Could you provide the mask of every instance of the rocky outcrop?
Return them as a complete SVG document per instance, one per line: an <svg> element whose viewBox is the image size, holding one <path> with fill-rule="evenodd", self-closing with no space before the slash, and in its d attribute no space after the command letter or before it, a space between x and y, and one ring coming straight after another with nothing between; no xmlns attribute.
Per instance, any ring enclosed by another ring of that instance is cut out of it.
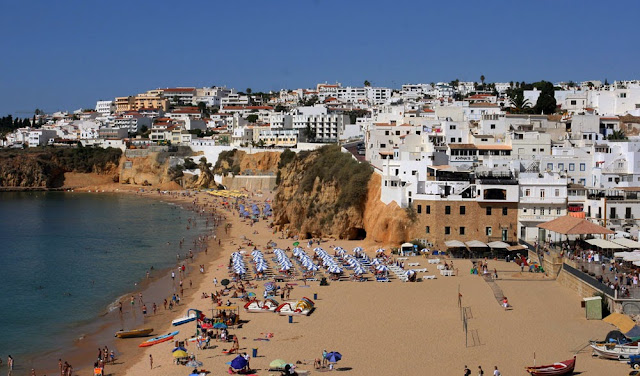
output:
<svg viewBox="0 0 640 376"><path fill-rule="evenodd" d="M3 150L0 154L0 187L45 188L58 188L65 186L65 173L77 173L109 176L117 181L117 163L121 154L119 150L105 149L77 148L79 149L67 149Z"/></svg>
<svg viewBox="0 0 640 376"><path fill-rule="evenodd" d="M333 237L347 239L365 239L367 243L383 245L392 244L396 245L411 239L411 234L414 229L406 211L394 203L388 205L380 201L381 179L378 174L372 173L367 163L359 164L351 159L349 154L336 155L336 150L331 150L329 157L320 155L325 152L300 153L289 163L281 168L279 172L280 180L275 198L274 213L274 224L281 230L290 236L298 236L302 239L314 237ZM350 184L361 185L362 190L344 189ZM328 169L323 174L322 168ZM354 176L353 180L347 177Z"/></svg>
<svg viewBox="0 0 640 376"><path fill-rule="evenodd" d="M218 160L213 169L216 174L224 174L231 173L237 175L253 175L276 174L278 169L278 163L280 159L280 152L263 152L252 154L248 154L244 151L235 149L220 153Z"/></svg>

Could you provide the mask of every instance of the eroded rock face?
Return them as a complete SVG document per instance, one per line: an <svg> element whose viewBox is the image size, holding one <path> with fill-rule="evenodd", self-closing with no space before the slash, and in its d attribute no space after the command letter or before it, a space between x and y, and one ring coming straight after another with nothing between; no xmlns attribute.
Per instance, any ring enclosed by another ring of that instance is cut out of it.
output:
<svg viewBox="0 0 640 376"><path fill-rule="evenodd" d="M314 180L313 189L301 190L301 175L313 162L316 157L312 154L304 159L297 158L280 170L280 181L275 198L274 213L274 223L278 228L290 236L298 235L302 239L317 237L334 237L344 239L363 239L379 244L398 244L410 239L412 225L404 209L393 203L387 205L380 201L381 177L373 172L367 184L366 197L361 204L345 207L338 202L341 185L338 181L320 183L319 179Z"/></svg>

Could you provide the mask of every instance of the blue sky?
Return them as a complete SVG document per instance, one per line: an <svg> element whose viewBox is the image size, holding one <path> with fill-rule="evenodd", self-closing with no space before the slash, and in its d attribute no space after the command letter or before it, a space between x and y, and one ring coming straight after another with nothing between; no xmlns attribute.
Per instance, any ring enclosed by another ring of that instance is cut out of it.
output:
<svg viewBox="0 0 640 376"><path fill-rule="evenodd" d="M96 100L134 94L158 87L226 85L240 90L267 91L282 88L312 87L318 82L341 82L345 85L361 85L366 78L375 85L398 87L404 83L461 80L478 81L482 73L488 82L551 80L626 79L640 78L636 22L640 9L639 1L566 1L562 0L510 1L353 1L349 0L241 1L18 1L0 0L0 52L0 115L25 111L31 112L37 107L48 111L94 107Z"/></svg>

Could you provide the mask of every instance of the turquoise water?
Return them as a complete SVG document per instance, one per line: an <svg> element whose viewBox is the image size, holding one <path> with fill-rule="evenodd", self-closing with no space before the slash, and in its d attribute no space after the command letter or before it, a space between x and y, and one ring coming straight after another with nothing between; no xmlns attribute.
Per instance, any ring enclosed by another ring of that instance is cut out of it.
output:
<svg viewBox="0 0 640 376"><path fill-rule="evenodd" d="M183 236L187 245L201 233L187 229L187 221L192 213L174 205L150 199L125 195L51 192L31 192L27 193L0 193L0 288L2 301L0 305L0 355L4 360L9 353L17 360L70 346L72 339L81 335L82 325L105 313L107 307L119 297L135 289L135 284L145 278L147 270L153 265L154 273L176 264L176 253L184 255L185 251L178 248L178 242Z"/></svg>

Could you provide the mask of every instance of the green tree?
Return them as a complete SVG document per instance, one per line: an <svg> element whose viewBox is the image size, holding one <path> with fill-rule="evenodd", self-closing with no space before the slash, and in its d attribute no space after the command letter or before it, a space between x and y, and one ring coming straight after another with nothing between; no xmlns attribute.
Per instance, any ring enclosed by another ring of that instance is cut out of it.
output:
<svg viewBox="0 0 640 376"><path fill-rule="evenodd" d="M623 130L615 130L606 138L609 140L627 140L627 137Z"/></svg>
<svg viewBox="0 0 640 376"><path fill-rule="evenodd" d="M257 114L251 114L247 116L247 121L250 123L256 123L258 119L259 118Z"/></svg>
<svg viewBox="0 0 640 376"><path fill-rule="evenodd" d="M197 164L194 162L192 158L185 158L184 161L183 165L184 169L191 170L197 168Z"/></svg>
<svg viewBox="0 0 640 376"><path fill-rule="evenodd" d="M275 106L274 111L277 112L285 112L287 108L283 105L279 104Z"/></svg>
<svg viewBox="0 0 640 376"><path fill-rule="evenodd" d="M206 111L207 107L205 102L200 101L197 105L200 112L202 115Z"/></svg>
<svg viewBox="0 0 640 376"><path fill-rule="evenodd" d="M608 81L605 77L604 85L607 86L609 85Z"/></svg>
<svg viewBox="0 0 640 376"><path fill-rule="evenodd" d="M509 96L511 104L511 113L518 114L526 113L530 112L531 104L527 98L526 100L523 93L523 89L515 89L511 90Z"/></svg>
<svg viewBox="0 0 640 376"><path fill-rule="evenodd" d="M252 93L252 89L251 88L247 88L246 91L247 94L251 94Z"/></svg>
<svg viewBox="0 0 640 376"><path fill-rule="evenodd" d="M554 88L552 83L547 81L535 82L534 87L541 91L536 104L534 107L534 112L538 114L552 114L556 112L557 106L556 100L554 96Z"/></svg>
<svg viewBox="0 0 640 376"><path fill-rule="evenodd" d="M480 78L482 85L482 90L485 90L485 76L483 75L481 75Z"/></svg>
<svg viewBox="0 0 640 376"><path fill-rule="evenodd" d="M370 87L371 85L371 83L367 80L364 81L364 86L366 87Z"/></svg>
<svg viewBox="0 0 640 376"><path fill-rule="evenodd" d="M310 123L307 123L305 130L305 135L307 139L308 142L314 142L316 137L316 133L315 129L311 128L311 127Z"/></svg>

